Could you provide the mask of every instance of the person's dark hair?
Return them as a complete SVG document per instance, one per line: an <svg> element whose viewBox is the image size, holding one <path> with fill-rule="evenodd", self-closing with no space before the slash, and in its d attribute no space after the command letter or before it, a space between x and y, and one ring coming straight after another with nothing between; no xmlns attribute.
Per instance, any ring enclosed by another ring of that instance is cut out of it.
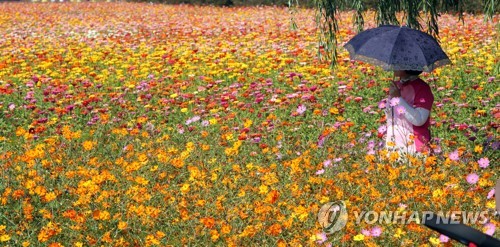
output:
<svg viewBox="0 0 500 247"><path fill-rule="evenodd" d="M424 71L412 70L405 70L405 73L411 75L419 75Z"/></svg>

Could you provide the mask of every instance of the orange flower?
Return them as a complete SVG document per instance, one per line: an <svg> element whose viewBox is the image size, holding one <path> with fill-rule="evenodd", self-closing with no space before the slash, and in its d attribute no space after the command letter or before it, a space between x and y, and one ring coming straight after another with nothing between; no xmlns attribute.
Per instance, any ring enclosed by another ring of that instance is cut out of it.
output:
<svg viewBox="0 0 500 247"><path fill-rule="evenodd" d="M272 225L266 230L266 232L267 234L275 236L279 235L282 231L282 228L280 224L276 223Z"/></svg>
<svg viewBox="0 0 500 247"><path fill-rule="evenodd" d="M205 218L201 218L200 221L205 227L209 228L213 228L215 224L215 219L210 217L203 217Z"/></svg>

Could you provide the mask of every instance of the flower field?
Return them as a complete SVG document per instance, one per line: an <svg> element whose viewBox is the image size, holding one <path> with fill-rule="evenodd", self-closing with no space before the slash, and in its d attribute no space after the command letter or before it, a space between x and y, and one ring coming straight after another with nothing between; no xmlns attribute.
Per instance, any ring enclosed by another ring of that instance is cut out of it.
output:
<svg viewBox="0 0 500 247"><path fill-rule="evenodd" d="M462 23L456 16L442 15L440 19L440 42L454 64L423 75L433 90L436 99L432 113L433 151L428 158L408 157L402 161L397 153L389 153L383 148L385 116L379 104L386 96L393 75L373 66L349 60L347 52L341 48L338 66L331 70L328 61L318 60L317 35L313 10L298 10L294 17L299 29L291 30L289 9L267 7L226 8L127 3L0 3L0 235L1 246L284 246L416 246L451 246L453 241L415 222L404 224L355 223L353 211L492 211L495 207L493 187L499 177L500 63L498 14L488 23L479 15L465 15ZM350 218L343 230L326 236L315 216L324 203L339 200L345 202ZM474 228L499 238L500 220L489 213L487 222L472 224ZM357 34L349 13L342 13L340 45ZM368 12L366 28L375 26L373 15Z"/></svg>

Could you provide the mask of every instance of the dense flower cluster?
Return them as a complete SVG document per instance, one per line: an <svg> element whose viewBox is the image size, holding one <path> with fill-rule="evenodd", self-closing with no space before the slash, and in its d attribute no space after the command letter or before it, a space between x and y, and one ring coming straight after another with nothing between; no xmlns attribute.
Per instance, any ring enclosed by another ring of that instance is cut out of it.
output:
<svg viewBox="0 0 500 247"><path fill-rule="evenodd" d="M384 122L383 103L391 75L372 66L348 60L346 51L341 50L338 67L331 71L328 61L319 61L313 14L312 10L298 10L294 17L298 30L290 29L288 9L267 7L225 8L129 3L0 3L0 150L0 244L14 246L125 246L206 245L215 244L241 246L260 244L267 246L336 245L360 241L369 246L410 245L439 245L450 240L419 225L370 225L349 223L341 232L326 236L316 219L316 214L323 203L343 199L349 211L420 210L489 210L494 208L493 187L498 175L498 123L500 116L498 101L498 30L481 16L465 16L463 24L455 16L443 15L440 20L441 42L454 64L423 75L435 92L436 105L432 113L433 152L428 158L402 157L383 149ZM355 35L350 13L342 13L340 31L341 43ZM499 220L493 218L486 224L472 226L498 238Z"/></svg>

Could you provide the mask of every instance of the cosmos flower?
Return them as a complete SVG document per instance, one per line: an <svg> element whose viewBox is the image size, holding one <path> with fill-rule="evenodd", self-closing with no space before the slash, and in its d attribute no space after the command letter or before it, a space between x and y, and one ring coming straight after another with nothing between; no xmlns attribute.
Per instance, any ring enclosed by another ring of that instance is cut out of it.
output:
<svg viewBox="0 0 500 247"><path fill-rule="evenodd" d="M470 173L472 174L467 175L466 179L469 184L476 184L478 182L479 178L480 177L476 174L474 173Z"/></svg>
<svg viewBox="0 0 500 247"><path fill-rule="evenodd" d="M305 105L301 104L302 105L299 105L296 111L299 115L302 115L307 109Z"/></svg>
<svg viewBox="0 0 500 247"><path fill-rule="evenodd" d="M484 229L484 233L490 236L493 236L494 232L495 234L496 227L494 223L488 222L490 223L485 224Z"/></svg>
<svg viewBox="0 0 500 247"><path fill-rule="evenodd" d="M458 161L460 159L459 155L458 150L456 150L454 151L448 155L448 158L453 161Z"/></svg>
<svg viewBox="0 0 500 247"><path fill-rule="evenodd" d="M493 198L494 195L495 197L495 189L492 189L492 191L491 189L487 195L487 199L489 199Z"/></svg>
<svg viewBox="0 0 500 247"><path fill-rule="evenodd" d="M479 167L483 168L487 168L489 165L489 159L486 157L482 158L478 160Z"/></svg>
<svg viewBox="0 0 500 247"><path fill-rule="evenodd" d="M391 107L395 107L395 106L399 105L400 99L399 97L393 97L395 98L391 98L390 101L390 105Z"/></svg>
<svg viewBox="0 0 500 247"><path fill-rule="evenodd" d="M316 243L318 244L322 244L326 241L328 240L327 236L325 232L320 232L322 233L317 233L316 238L317 239Z"/></svg>
<svg viewBox="0 0 500 247"><path fill-rule="evenodd" d="M323 165L326 169L327 168L332 166L332 160L331 159L327 159L329 160L325 160L323 163Z"/></svg>
<svg viewBox="0 0 500 247"><path fill-rule="evenodd" d="M386 107L386 99L383 100L378 103L378 108L381 109L385 109Z"/></svg>
<svg viewBox="0 0 500 247"><path fill-rule="evenodd" d="M399 115L403 115L406 111L406 109L402 106L397 106L395 110L395 112Z"/></svg>
<svg viewBox="0 0 500 247"><path fill-rule="evenodd" d="M439 237L439 241L442 243L447 243L449 241L449 237L448 237L445 235L441 234Z"/></svg>
<svg viewBox="0 0 500 247"><path fill-rule="evenodd" d="M372 238L373 237L379 237L382 233L382 228L378 226L373 227L370 231L371 233Z"/></svg>

